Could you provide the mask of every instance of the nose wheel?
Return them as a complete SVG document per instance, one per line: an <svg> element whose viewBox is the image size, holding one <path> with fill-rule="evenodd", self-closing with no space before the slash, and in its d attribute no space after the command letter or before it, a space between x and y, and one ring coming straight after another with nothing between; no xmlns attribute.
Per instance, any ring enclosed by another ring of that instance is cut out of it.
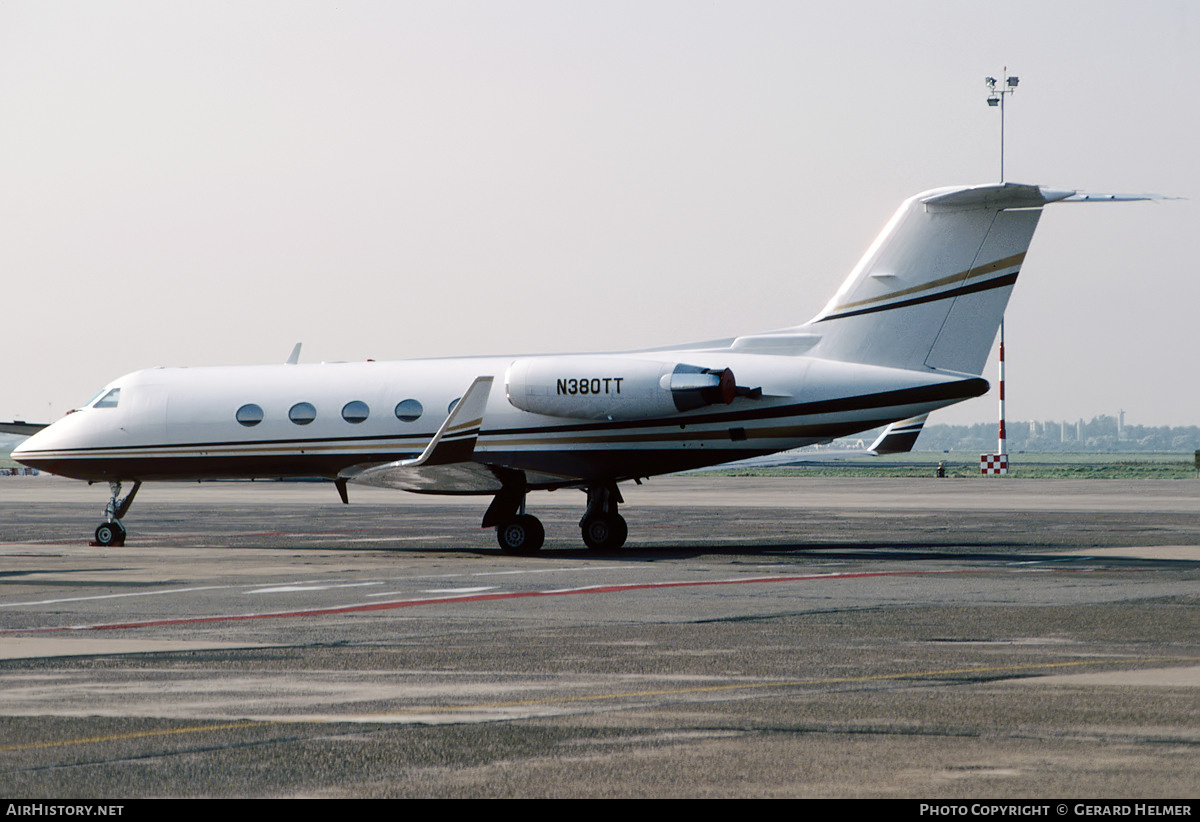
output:
<svg viewBox="0 0 1200 822"><path fill-rule="evenodd" d="M118 521L102 523L95 531L95 545L104 547L115 546L120 546L124 544L126 536L126 530Z"/></svg>
<svg viewBox="0 0 1200 822"><path fill-rule="evenodd" d="M120 497L121 485L120 481L110 481L109 485L112 496L105 509L106 520L97 527L94 533L93 545L104 547L124 545L127 531L119 520L124 517L132 503L135 496L141 485L141 481L135 481L130 493L124 497Z"/></svg>

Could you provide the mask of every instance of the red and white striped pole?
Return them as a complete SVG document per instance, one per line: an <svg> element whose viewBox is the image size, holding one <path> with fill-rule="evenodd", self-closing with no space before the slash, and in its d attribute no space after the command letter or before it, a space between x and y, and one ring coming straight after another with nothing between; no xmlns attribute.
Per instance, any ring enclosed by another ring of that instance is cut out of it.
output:
<svg viewBox="0 0 1200 822"><path fill-rule="evenodd" d="M1002 312L999 325L999 420L997 453L993 455L981 455L981 471L985 474L1008 474L1005 421L1005 382L1004 317ZM1007 75L1007 65L999 82L993 77L988 77L985 81L989 89L988 106L1000 107L1000 183L1005 184L1004 150L1005 110L1005 98L1014 92L1019 82L1019 78Z"/></svg>
<svg viewBox="0 0 1200 822"><path fill-rule="evenodd" d="M1004 321L1002 316L999 331L999 417L998 440L998 455L1006 455L1005 406L1005 359L1004 336Z"/></svg>

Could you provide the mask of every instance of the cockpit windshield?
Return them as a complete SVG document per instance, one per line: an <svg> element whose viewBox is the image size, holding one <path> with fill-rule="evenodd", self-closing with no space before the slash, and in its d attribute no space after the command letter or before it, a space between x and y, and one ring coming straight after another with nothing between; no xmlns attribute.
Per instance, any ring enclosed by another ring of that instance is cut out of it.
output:
<svg viewBox="0 0 1200 822"><path fill-rule="evenodd" d="M113 408L118 406L121 388L114 388L98 395L87 407L98 408Z"/></svg>

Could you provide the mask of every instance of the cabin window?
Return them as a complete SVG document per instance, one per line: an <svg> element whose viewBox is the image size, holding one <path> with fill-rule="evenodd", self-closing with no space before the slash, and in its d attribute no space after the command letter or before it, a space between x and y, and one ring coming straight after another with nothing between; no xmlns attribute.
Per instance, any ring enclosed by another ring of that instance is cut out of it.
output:
<svg viewBox="0 0 1200 822"><path fill-rule="evenodd" d="M400 420L404 422L412 422L420 418L423 412L423 407L421 403L414 399L405 399L396 405L395 410L395 416Z"/></svg>
<svg viewBox="0 0 1200 822"><path fill-rule="evenodd" d="M113 388L105 394L92 405L93 408L113 408L118 406L121 388Z"/></svg>
<svg viewBox="0 0 1200 822"><path fill-rule="evenodd" d="M290 420L297 425L307 425L314 421L316 417L316 409L311 403L305 402L300 402L292 406L289 410L288 415Z"/></svg>
<svg viewBox="0 0 1200 822"><path fill-rule="evenodd" d="M452 413L454 409L461 399L461 397L451 400L447 407L447 414Z"/></svg>
<svg viewBox="0 0 1200 822"><path fill-rule="evenodd" d="M344 420L352 424L357 424L366 420L369 415L369 407L365 402L359 401L351 401L344 406L341 413Z"/></svg>
<svg viewBox="0 0 1200 822"><path fill-rule="evenodd" d="M260 423L264 417L264 413L261 407L255 404L247 404L240 407L237 411L235 416L238 423L247 427L252 427Z"/></svg>

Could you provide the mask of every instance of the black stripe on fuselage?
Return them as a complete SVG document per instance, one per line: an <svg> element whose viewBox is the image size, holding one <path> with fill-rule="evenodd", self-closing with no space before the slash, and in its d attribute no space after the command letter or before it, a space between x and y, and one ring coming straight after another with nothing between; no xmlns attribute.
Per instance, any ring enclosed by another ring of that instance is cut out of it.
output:
<svg viewBox="0 0 1200 822"><path fill-rule="evenodd" d="M690 469L777 452L780 448L754 447L752 440L785 438L794 442L820 442L884 425L894 416L851 421L789 426L766 433L763 429L727 428L618 435L606 441L602 432L593 432L579 442L546 443L547 449L511 449L502 439L482 453L464 452L454 455L462 461L474 460L489 466L561 476L564 480L551 483L531 483L530 488L563 487L599 479L622 480ZM381 464L414 457L415 453L362 451L346 453L270 454L265 455L218 453L204 455L180 454L161 456L58 456L30 459L30 465L60 475L89 481L114 479L131 480L282 478L311 477L335 478L346 468ZM637 447L612 447L617 442L637 443ZM723 444L741 440L747 444L736 448ZM690 448L670 444L690 442Z"/></svg>
<svg viewBox="0 0 1200 822"><path fill-rule="evenodd" d="M569 433L598 433L621 430L663 427L710 425L816 415L966 399L984 394L991 387L982 377L955 381L849 397L776 406L655 419L593 422L482 430L481 436L491 437L530 434L557 435ZM188 443L109 446L52 450L56 454L85 454L98 456L110 452L119 452L239 447L252 449L270 446L287 446L302 448L341 443L352 445L368 445L373 442L401 439L430 440L432 433L422 435L389 435L300 439L242 440ZM874 427L879 423L854 422L852 432ZM324 455L338 458L354 454ZM795 429L802 431L810 426L799 425ZM41 461L36 454L30 454L31 459ZM368 459L380 459L377 452ZM830 426L811 426L824 429Z"/></svg>

